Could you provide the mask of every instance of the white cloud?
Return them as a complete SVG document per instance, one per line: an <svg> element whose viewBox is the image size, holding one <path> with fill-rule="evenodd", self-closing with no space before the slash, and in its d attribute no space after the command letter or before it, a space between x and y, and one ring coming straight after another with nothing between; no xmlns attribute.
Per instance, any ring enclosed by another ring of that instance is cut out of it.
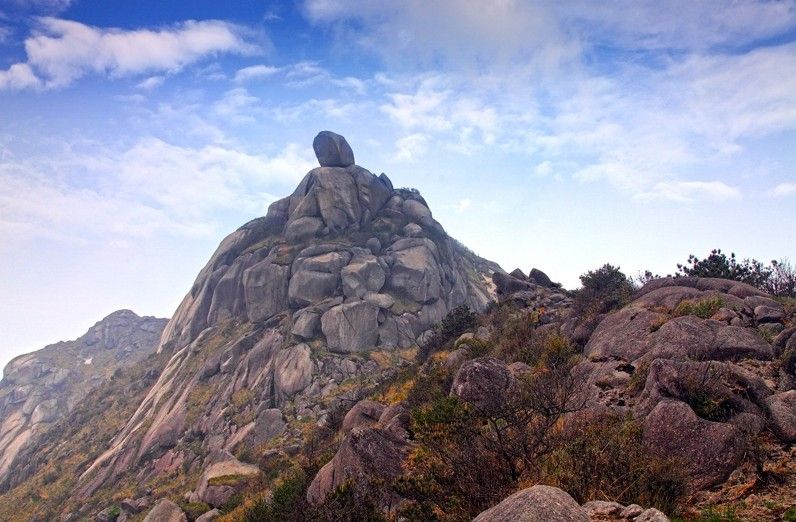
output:
<svg viewBox="0 0 796 522"><path fill-rule="evenodd" d="M796 195L796 183L788 182L777 184L777 186L771 191L771 195L778 197L784 197L789 196Z"/></svg>
<svg viewBox="0 0 796 522"><path fill-rule="evenodd" d="M149 91L161 85L164 81L164 76L152 76L140 82L136 86L137 88Z"/></svg>
<svg viewBox="0 0 796 522"><path fill-rule="evenodd" d="M671 181L656 183L651 191L637 194L634 199L643 200L655 200L659 199L685 203L703 200L716 201L736 200L741 198L741 190L718 181L703 182L699 181Z"/></svg>
<svg viewBox="0 0 796 522"><path fill-rule="evenodd" d="M182 147L151 137L142 139L126 150L93 150L89 152L70 152L71 144L58 157L34 158L23 161L4 161L0 166L0 239L41 236L66 241L108 241L108 233L120 240L131 237L146 237L164 233L187 236L206 236L218 233L220 215L231 213L244 219L264 214L273 198L268 188L284 184L294 185L316 163L305 148L290 144L277 155L267 156L216 145ZM87 185L83 179L95 178L101 182Z"/></svg>
<svg viewBox="0 0 796 522"><path fill-rule="evenodd" d="M362 114L368 107L367 103L356 104L339 99L326 98L328 99L312 99L296 104L290 104L278 106L271 109L270 112L277 121L284 124L293 123L302 120L311 119L314 123L320 115L327 119L349 120L353 114Z"/></svg>
<svg viewBox="0 0 796 522"><path fill-rule="evenodd" d="M243 28L226 22L214 20L202 21L186 21L169 28L128 30L93 27L77 22L49 17L39 18L34 34L25 40L28 70L33 70L48 88L63 87L80 78L90 74L106 74L112 77L118 77L156 72L169 72L176 71L203 58L220 53L250 54L257 49L245 40Z"/></svg>
<svg viewBox="0 0 796 522"><path fill-rule="evenodd" d="M254 79L269 77L280 71L280 68L261 64L247 67L238 70L233 78L236 83L242 83Z"/></svg>
<svg viewBox="0 0 796 522"><path fill-rule="evenodd" d="M351 45L358 45L379 54L387 60L402 63L420 63L426 65L449 65L468 68L473 71L505 66L521 61L527 66L541 68L567 60L578 53L579 47L577 40L564 38L553 12L542 4L509 0L472 0L465 2L454 0L407 0L400 2L374 2L367 0L307 0L304 4L304 13L310 22L318 24L346 24L346 30L339 33L348 36Z"/></svg>
<svg viewBox="0 0 796 522"><path fill-rule="evenodd" d="M19 90L27 88L35 88L41 86L41 81L35 75L28 64L24 63L18 63L11 66L6 70L0 70L0 90Z"/></svg>
<svg viewBox="0 0 796 522"><path fill-rule="evenodd" d="M309 61L301 61L286 68L287 85L291 87L306 87L332 78L331 74L324 68L320 66L317 62Z"/></svg>
<svg viewBox="0 0 796 522"><path fill-rule="evenodd" d="M255 121L254 115L259 111L258 104L260 100L256 97L250 95L248 91L244 88L237 88L228 91L224 94L223 98L213 104L213 111L228 122L239 123L245 123Z"/></svg>
<svg viewBox="0 0 796 522"><path fill-rule="evenodd" d="M791 30L796 22L796 9L792 1L775 2L752 0L736 0L701 2L686 0L671 0L665 4L652 0L621 0L604 3L596 10L588 0L582 0L577 2L563 2L552 5L560 17L574 24L592 40L598 43L637 49L679 49L702 50L718 45L733 46L743 46L755 41L774 37Z"/></svg>
<svg viewBox="0 0 796 522"><path fill-rule="evenodd" d="M430 131L442 131L450 129L452 125L450 120L446 116L445 104L451 95L451 90L438 87L441 79L433 77L422 81L414 93L393 93L389 95L391 102L380 106L381 110L402 127L409 129L419 128Z"/></svg>
<svg viewBox="0 0 796 522"><path fill-rule="evenodd" d="M404 162L410 162L414 161L427 150L429 138L425 135L420 133L415 133L403 137L396 141L396 147L397 151L393 157L395 161Z"/></svg>

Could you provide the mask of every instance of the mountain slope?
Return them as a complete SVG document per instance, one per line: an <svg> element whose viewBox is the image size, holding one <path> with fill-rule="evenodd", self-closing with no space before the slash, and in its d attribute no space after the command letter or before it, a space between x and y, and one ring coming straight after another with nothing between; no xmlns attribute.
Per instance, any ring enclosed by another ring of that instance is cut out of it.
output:
<svg viewBox="0 0 796 522"><path fill-rule="evenodd" d="M200 274L164 331L159 351L172 355L156 384L104 453L82 475L76 497L88 499L97 490L109 484L134 480L155 482L165 474L181 468L198 473L220 462L229 461L268 445L284 448L300 442L305 426L324 421L343 401L355 399L360 388L375 384L412 360L414 348L448 312L461 304L482 311L494 295L490 276L501 268L476 256L447 235L417 191L395 188L384 174L377 176L356 165L343 137L322 132L314 144L321 166L308 173L291 196L272 203L266 216L252 221L226 237Z"/></svg>
<svg viewBox="0 0 796 522"><path fill-rule="evenodd" d="M131 366L154 351L167 320L150 317L140 317L128 310L121 310L111 314L97 323L77 340L53 344L37 351L17 357L6 366L0 386L0 485L9 481L9 470L17 456L25 447L35 445L38 437L47 432L53 424L67 415L88 394L112 376L117 369Z"/></svg>

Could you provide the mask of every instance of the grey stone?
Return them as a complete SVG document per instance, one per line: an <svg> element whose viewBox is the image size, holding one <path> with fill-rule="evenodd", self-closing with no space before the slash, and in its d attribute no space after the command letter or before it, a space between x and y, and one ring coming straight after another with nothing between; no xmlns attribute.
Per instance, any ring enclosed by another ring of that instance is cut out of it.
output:
<svg viewBox="0 0 796 522"><path fill-rule="evenodd" d="M596 519L601 520L605 519L609 520L619 517L624 508L622 505L616 502L604 501L597 500L587 502L582 505L582 509L586 511L590 519Z"/></svg>
<svg viewBox="0 0 796 522"><path fill-rule="evenodd" d="M554 286L552 280L542 271L536 268L532 268L528 278L533 282L541 286L550 287Z"/></svg>
<svg viewBox="0 0 796 522"><path fill-rule="evenodd" d="M423 229L418 224L414 223L408 223L403 229L403 235L407 237L423 237Z"/></svg>
<svg viewBox="0 0 796 522"><path fill-rule="evenodd" d="M773 430L781 440L788 442L792 442L796 441L796 390L790 390L770 396L766 402L769 410L770 420Z"/></svg>
<svg viewBox="0 0 796 522"><path fill-rule="evenodd" d="M323 500L328 493L347 483L356 484L360 482L368 483L373 477L377 477L387 484L403 474L403 463L409 452L410 446L406 439L397 434L406 434L405 425L402 433L395 424L408 422L408 415L395 415L388 420L388 424L384 425L380 422L371 427L357 427L352 429L343 440L335 456L316 475L307 490L307 500L312 504L316 504Z"/></svg>
<svg viewBox="0 0 796 522"><path fill-rule="evenodd" d="M402 290L407 296L418 302L423 303L442 297L442 282L438 264L432 251L427 244L421 243L415 246L394 252L394 261L390 277L390 284L393 288Z"/></svg>
<svg viewBox="0 0 796 522"><path fill-rule="evenodd" d="M754 308L754 314L755 320L759 323L774 323L781 322L783 319L785 314L782 308L763 305L759 305Z"/></svg>
<svg viewBox="0 0 796 522"><path fill-rule="evenodd" d="M378 336L378 326L377 319L379 308L371 303L362 301L340 305L332 308L322 315L321 319L322 331L326 337L329 350L342 353L358 352L375 347Z"/></svg>
<svg viewBox="0 0 796 522"><path fill-rule="evenodd" d="M375 257L371 256L362 257L356 258L341 270L343 292L346 297L354 297L361 298L368 292L379 292L385 284L385 272Z"/></svg>
<svg viewBox="0 0 796 522"><path fill-rule="evenodd" d="M366 241L366 247L370 250L372 254L376 255L380 253L382 246L380 241L377 237L372 237Z"/></svg>
<svg viewBox="0 0 796 522"><path fill-rule="evenodd" d="M161 499L150 511L143 520L143 522L187 522L187 518L177 504L167 499Z"/></svg>
<svg viewBox="0 0 796 522"><path fill-rule="evenodd" d="M227 453L226 459L215 463L208 467L201 477L196 491L201 501L206 503L213 507L218 507L225 503L235 492L241 481L259 475L260 471L258 467L250 464L243 463ZM212 479L220 479L225 478L221 484L217 483Z"/></svg>
<svg viewBox="0 0 796 522"><path fill-rule="evenodd" d="M402 211L409 219L422 226L427 227L433 226L434 222L431 212L427 206L420 202L412 199L408 199L403 202Z"/></svg>
<svg viewBox="0 0 796 522"><path fill-rule="evenodd" d="M640 513L635 519L634 522L670 522L670 519L662 512L654 508L648 508Z"/></svg>
<svg viewBox="0 0 796 522"><path fill-rule="evenodd" d="M255 322L264 321L287 308L288 300L288 280L290 268L286 266L275 264L268 259L252 266L243 272L243 283L247 314L250 321Z"/></svg>
<svg viewBox="0 0 796 522"><path fill-rule="evenodd" d="M313 311L301 311L297 316L291 330L291 334L301 337L306 340L315 338L320 332L320 314Z"/></svg>
<svg viewBox="0 0 796 522"><path fill-rule="evenodd" d="M450 395L457 397L469 403L479 410L486 413L499 410L506 402L513 389L515 382L507 366L503 361L490 357L483 357L466 362L460 367L452 383Z"/></svg>
<svg viewBox="0 0 796 522"><path fill-rule="evenodd" d="M347 167L355 163L354 156L351 148L343 136L330 131L322 131L313 139L313 148L316 156L321 166L328 167Z"/></svg>
<svg viewBox="0 0 796 522"><path fill-rule="evenodd" d="M557 488L543 485L536 485L513 494L492 508L483 512L476 517L473 522L503 522L507 521L518 522L589 522L589 517L573 498L565 492Z"/></svg>
<svg viewBox="0 0 796 522"><path fill-rule="evenodd" d="M343 420L340 430L343 435L350 433L354 428L363 427L371 427L377 423L385 409L384 405L374 401L368 400L363 400L356 403L346 415Z"/></svg>
<svg viewBox="0 0 796 522"><path fill-rule="evenodd" d="M221 516L222 513L217 509L215 508L199 516L196 520L196 522L210 522Z"/></svg>
<svg viewBox="0 0 796 522"><path fill-rule="evenodd" d="M700 490L720 483L725 480L742 461L745 450L745 445L739 430L732 425L704 420L698 417L687 404L678 401L664 400L657 405L644 421L643 442L650 450L662 456L676 458L689 476L690 482L694 490Z"/></svg>
<svg viewBox="0 0 796 522"><path fill-rule="evenodd" d="M310 347L305 344L299 344L279 351L274 358L274 387L279 397L289 397L305 389L311 383L313 370L313 364L310 357Z"/></svg>
<svg viewBox="0 0 796 522"><path fill-rule="evenodd" d="M308 216L304 216L290 222L285 231L285 236L288 241L293 242L300 242L311 238L317 235L323 229L324 225L323 221L320 218Z"/></svg>
<svg viewBox="0 0 796 522"><path fill-rule="evenodd" d="M307 270L301 270L290 278L288 289L289 302L292 306L299 307L303 307L320 301L326 298L334 295L340 280L339 274Z"/></svg>

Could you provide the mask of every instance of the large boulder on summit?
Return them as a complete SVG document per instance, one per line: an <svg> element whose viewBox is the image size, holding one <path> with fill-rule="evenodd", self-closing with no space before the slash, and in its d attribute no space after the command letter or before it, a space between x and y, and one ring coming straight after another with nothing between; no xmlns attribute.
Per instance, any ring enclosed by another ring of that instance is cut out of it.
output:
<svg viewBox="0 0 796 522"><path fill-rule="evenodd" d="M537 485L532 487L518 491L490 509L483 512L476 517L473 522L502 522L506 521L521 522L589 522L590 520L587 514L570 495L558 488L542 485Z"/></svg>
<svg viewBox="0 0 796 522"><path fill-rule="evenodd" d="M313 139L313 148L320 165L324 167L347 167L353 165L355 161L352 149L344 137L331 131L322 131Z"/></svg>

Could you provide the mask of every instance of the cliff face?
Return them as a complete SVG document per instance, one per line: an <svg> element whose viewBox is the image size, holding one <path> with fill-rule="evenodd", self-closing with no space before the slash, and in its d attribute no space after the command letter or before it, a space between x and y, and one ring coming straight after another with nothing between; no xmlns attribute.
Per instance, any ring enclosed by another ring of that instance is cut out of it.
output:
<svg viewBox="0 0 796 522"><path fill-rule="evenodd" d="M309 171L292 195L272 203L266 216L252 221L226 237L201 272L164 331L159 351L173 354L157 382L104 454L83 474L78 495L85 497L134 470L144 480L179 469L195 473L269 443L283 447L300 440L302 424L323 422L331 410L362 386L377 382L411 360L414 348L449 311L463 304L479 312L493 297L491 275L501 268L472 254L446 234L417 190L395 189L385 175L376 176L353 162L353 154L342 136L322 132L313 144L322 167Z"/></svg>
<svg viewBox="0 0 796 522"><path fill-rule="evenodd" d="M150 317L140 317L128 310L120 310L99 321L82 336L73 341L55 343L35 352L17 357L6 366L0 386L0 482L5 482L11 466L21 450L36 443L38 437L66 415L89 393L108 379L117 369L131 366L155 350L167 320Z"/></svg>

